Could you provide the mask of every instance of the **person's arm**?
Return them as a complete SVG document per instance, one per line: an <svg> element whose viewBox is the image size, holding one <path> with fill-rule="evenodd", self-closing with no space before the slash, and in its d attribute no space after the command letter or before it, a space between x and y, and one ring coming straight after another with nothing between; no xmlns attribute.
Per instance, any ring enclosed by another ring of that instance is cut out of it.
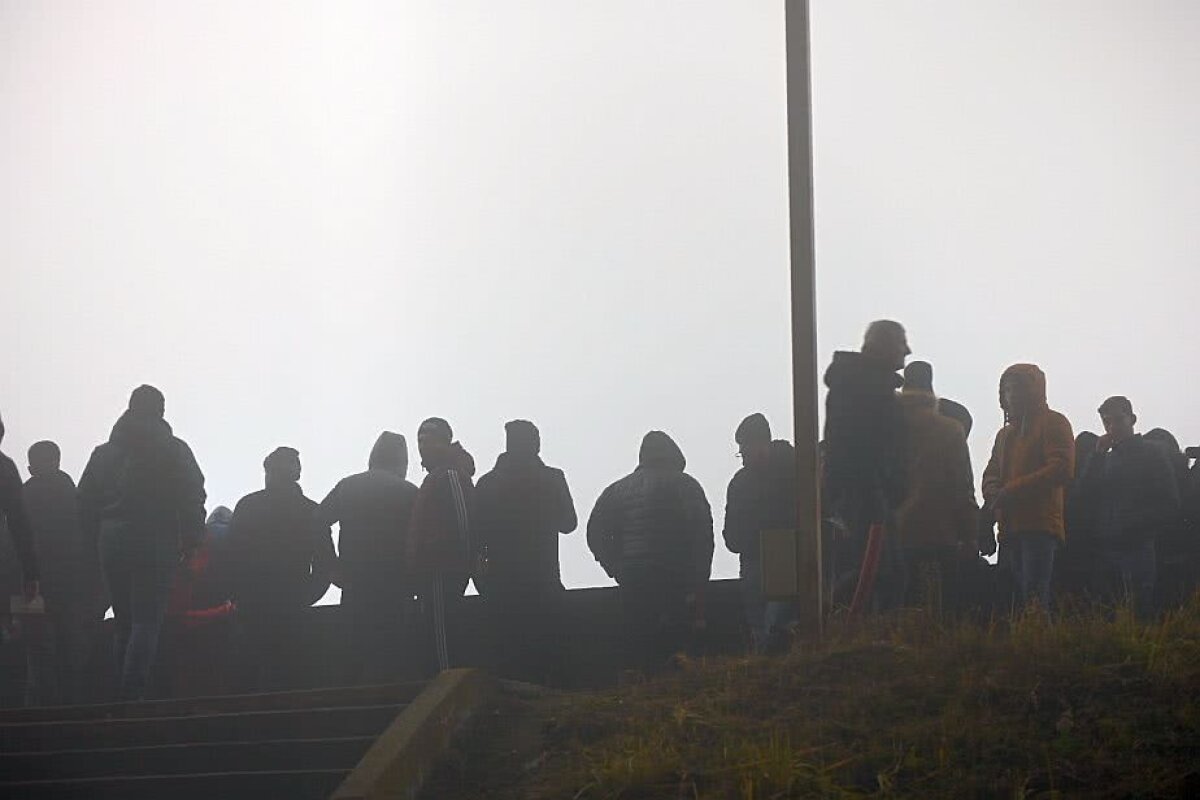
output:
<svg viewBox="0 0 1200 800"><path fill-rule="evenodd" d="M738 472L733 478L727 488L723 535L723 539L726 547L731 553L740 554L744 550L747 544L747 537L755 535L756 532L748 530L752 525L749 520L749 510L743 501L742 472Z"/></svg>
<svg viewBox="0 0 1200 800"><path fill-rule="evenodd" d="M1066 485L1074 476L1074 437L1069 423L1059 415L1052 415L1047 422L1043 437L1044 464L1037 470L1014 478L1005 485L1004 490L1005 495L1020 495L1039 488L1052 488Z"/></svg>
<svg viewBox="0 0 1200 800"><path fill-rule="evenodd" d="M962 511L962 516L957 523L960 552L975 557L978 514L979 509L976 503L972 468L970 454L965 435L961 435L956 431L955 436L948 440L948 446L952 448L951 471L947 477L948 486L952 487L952 494Z"/></svg>
<svg viewBox="0 0 1200 800"><path fill-rule="evenodd" d="M711 577L712 563L715 547L714 525L711 508L703 489L699 483L689 476L691 499L690 503L695 545L696 591L701 593Z"/></svg>
<svg viewBox="0 0 1200 800"><path fill-rule="evenodd" d="M612 524L611 497L612 487L608 487L601 495L595 505L587 523L586 536L588 547L596 560L610 577L614 577L614 566L612 562L612 555L614 548L614 544Z"/></svg>
<svg viewBox="0 0 1200 800"><path fill-rule="evenodd" d="M992 508L1004 485L1002 470L1003 453L1005 438L1005 429L1002 429L996 437L988 463L983 473L981 483L981 491L985 508Z"/></svg>
<svg viewBox="0 0 1200 800"><path fill-rule="evenodd" d="M340 523L342 515L342 511L341 492L342 484L339 482L320 503L318 514L321 521L330 526Z"/></svg>
<svg viewBox="0 0 1200 800"><path fill-rule="evenodd" d="M0 464L0 511L4 514L18 559L21 565L24 584L24 595L31 600L38 592L39 571L35 551L33 531L24 502L22 482L14 463L6 458Z"/></svg>
<svg viewBox="0 0 1200 800"><path fill-rule="evenodd" d="M561 470L555 473L555 479L554 483L557 500L558 518L557 529L562 534L570 534L578 528L578 517L570 490L564 474Z"/></svg>
<svg viewBox="0 0 1200 800"><path fill-rule="evenodd" d="M178 440L180 467L180 477L178 515L181 544L181 549L188 554L197 547L203 538L205 527L205 504L207 497L205 489L205 478L190 448L185 442Z"/></svg>
<svg viewBox="0 0 1200 800"><path fill-rule="evenodd" d="M337 560L332 540L330 526L321 519L318 507L314 507L312 523L313 533L313 556L311 567L308 606L318 601L327 593L332 582Z"/></svg>

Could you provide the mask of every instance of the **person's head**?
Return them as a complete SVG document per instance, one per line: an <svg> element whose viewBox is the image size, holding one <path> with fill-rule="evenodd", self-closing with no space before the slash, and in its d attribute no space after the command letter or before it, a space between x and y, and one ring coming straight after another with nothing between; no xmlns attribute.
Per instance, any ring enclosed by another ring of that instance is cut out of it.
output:
<svg viewBox="0 0 1200 800"><path fill-rule="evenodd" d="M505 424L506 442L506 452L514 455L535 456L539 454L541 446L540 431L532 422L525 420L513 420Z"/></svg>
<svg viewBox="0 0 1200 800"><path fill-rule="evenodd" d="M686 460L680 448L669 435L664 432L655 430L648 433L643 438L639 453L639 466L657 468L663 468L683 471L686 467Z"/></svg>
<svg viewBox="0 0 1200 800"><path fill-rule="evenodd" d="M2 418L0 418L0 443L2 443L4 437L5 431L4 423Z"/></svg>
<svg viewBox="0 0 1200 800"><path fill-rule="evenodd" d="M769 462L772 437L769 422L762 413L754 413L744 419L739 425L735 432L735 441L739 448L739 453L746 467L757 468L765 465Z"/></svg>
<svg viewBox="0 0 1200 800"><path fill-rule="evenodd" d="M30 447L28 453L28 466L31 476L41 476L55 474L60 470L61 458L60 448L53 441L39 441Z"/></svg>
<svg viewBox="0 0 1200 800"><path fill-rule="evenodd" d="M448 458L453 440L453 432L451 427L445 419L434 417L422 422L418 430L418 447L422 462L427 468L443 463Z"/></svg>
<svg viewBox="0 0 1200 800"><path fill-rule="evenodd" d="M1149 430L1144 434L1144 438L1161 446L1173 459L1182 456L1183 451L1179 444L1178 440L1172 433L1162 427Z"/></svg>
<svg viewBox="0 0 1200 800"><path fill-rule="evenodd" d="M890 320L877 320L870 324L864 337L862 353L878 360L894 370L900 370L904 368L907 357L911 352L904 327L900 323Z"/></svg>
<svg viewBox="0 0 1200 800"><path fill-rule="evenodd" d="M128 405L129 411L138 416L162 419L165 413L165 399L162 393L155 387L148 385L142 385L132 391Z"/></svg>
<svg viewBox="0 0 1200 800"><path fill-rule="evenodd" d="M1037 366L1030 364L1016 364L1006 369L1001 378L999 387L1000 403L1007 419L1014 420L1023 419L1031 412L1046 404L1046 387L1044 374Z"/></svg>
<svg viewBox="0 0 1200 800"><path fill-rule="evenodd" d="M408 453L406 440L403 435L385 430L377 439L370 454L367 468L389 471L401 477L406 477L408 466Z"/></svg>
<svg viewBox="0 0 1200 800"><path fill-rule="evenodd" d="M932 365L925 361L913 361L904 368L904 377L903 390L910 391L933 392L933 372Z"/></svg>
<svg viewBox="0 0 1200 800"><path fill-rule="evenodd" d="M301 476L301 465L299 453L296 449L284 446L275 449L264 460L263 465L265 473L265 479L267 487L297 484Z"/></svg>
<svg viewBox="0 0 1200 800"><path fill-rule="evenodd" d="M1098 411L1106 433L1113 442L1121 442L1134 436L1134 429L1137 419L1131 403L1125 396L1113 396L1103 402Z"/></svg>

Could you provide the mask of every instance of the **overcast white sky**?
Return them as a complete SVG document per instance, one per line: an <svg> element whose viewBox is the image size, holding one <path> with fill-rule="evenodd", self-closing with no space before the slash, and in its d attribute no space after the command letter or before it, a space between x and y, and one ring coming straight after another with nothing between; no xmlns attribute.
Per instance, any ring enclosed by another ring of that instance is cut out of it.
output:
<svg viewBox="0 0 1200 800"><path fill-rule="evenodd" d="M57 439L73 476L108 432L134 385L151 381L167 393L169 419L202 461L214 506L261 487L261 458L279 443L301 449L307 494L320 500L338 478L361 469L380 429L413 434L422 417L443 415L486 470L503 446L503 422L521 416L542 426L546 460L566 469L583 519L601 488L634 467L641 434L661 427L677 438L720 517L727 480L738 465L731 433L744 414L764 410L782 435L790 433L783 3L777 0L314 2L1 2L0 13L0 407L9 430L3 448L21 464L31 441ZM868 320L889 315L907 323L915 355L935 363L937 388L976 413L972 447L980 463L1000 422L995 381L1005 364L1030 359L1047 369L1052 403L1081 428L1097 428L1094 409L1107 394L1128 393L1147 427L1168 426L1188 444L1200 444L1195 340L1200 277L1200 2L859 2L816 0L812 28L821 361L857 342ZM572 587L605 582L579 534L563 541L563 578ZM736 575L736 558L718 546L716 575Z"/></svg>

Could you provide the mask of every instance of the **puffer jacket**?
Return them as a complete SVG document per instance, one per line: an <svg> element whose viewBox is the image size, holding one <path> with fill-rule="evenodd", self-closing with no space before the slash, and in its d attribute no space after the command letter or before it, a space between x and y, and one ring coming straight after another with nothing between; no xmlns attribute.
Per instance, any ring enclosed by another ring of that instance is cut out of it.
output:
<svg viewBox="0 0 1200 800"><path fill-rule="evenodd" d="M1071 425L1065 416L1049 408L1046 398L1046 377L1039 367L1029 364L1019 364L1006 369L1001 384L1009 376L1018 375L1024 378L1035 396L1032 408L1023 419L1007 421L996 437L991 456L983 476L982 489L985 504L991 506L1002 489L1007 492L1007 502L996 514L1001 539L1009 532L1047 532L1065 541L1064 490L1074 475L1075 446Z"/></svg>
<svg viewBox="0 0 1200 800"><path fill-rule="evenodd" d="M620 584L626 575L635 571L641 574L656 573L699 589L710 577L714 543L711 509L700 484L684 471L686 463L677 445L665 433L653 431L643 441L638 466L634 472L611 485L601 494L588 521L587 538L590 550L606 572Z"/></svg>
<svg viewBox="0 0 1200 800"><path fill-rule="evenodd" d="M906 485L907 495L895 514L895 532L901 545L907 547L939 546L944 547L961 547L966 555L975 556L974 547L978 508L975 502L971 463L963 425L940 412L937 398L930 392L905 390L899 398L904 411L908 436Z"/></svg>

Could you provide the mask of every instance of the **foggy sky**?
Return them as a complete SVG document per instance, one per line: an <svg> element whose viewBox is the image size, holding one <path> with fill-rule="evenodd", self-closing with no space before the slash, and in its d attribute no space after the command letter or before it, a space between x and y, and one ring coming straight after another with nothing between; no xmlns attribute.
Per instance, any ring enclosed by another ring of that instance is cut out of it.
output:
<svg viewBox="0 0 1200 800"><path fill-rule="evenodd" d="M306 493L319 501L339 478L361 469L380 429L405 433L419 483L414 429L424 416L444 415L484 471L503 447L503 422L528 417L542 428L546 461L566 470L583 520L603 486L634 468L640 436L657 427L677 438L720 519L726 483L738 464L732 430L746 413L764 410L780 435L791 435L783 2L560 2L0 2L0 407L9 431L3 447L20 465L31 441L54 438L75 477L142 381L162 387L175 431L191 444L207 475L211 509L261 487L261 459L278 444L301 450ZM1108 394L1129 394L1146 429L1161 425L1200 445L1194 307L1200 295L1200 4L1189 2L876 3L817 0L812 24L820 362L857 343L868 320L891 316L907 323L915 356L934 362L936 389L974 411L973 455L980 469L1000 421L995 382L1007 363L1034 360L1048 372L1051 402L1081 430L1100 427L1094 410ZM563 580L572 587L606 582L580 532L563 541ZM736 558L718 546L715 574L736 575Z"/></svg>

